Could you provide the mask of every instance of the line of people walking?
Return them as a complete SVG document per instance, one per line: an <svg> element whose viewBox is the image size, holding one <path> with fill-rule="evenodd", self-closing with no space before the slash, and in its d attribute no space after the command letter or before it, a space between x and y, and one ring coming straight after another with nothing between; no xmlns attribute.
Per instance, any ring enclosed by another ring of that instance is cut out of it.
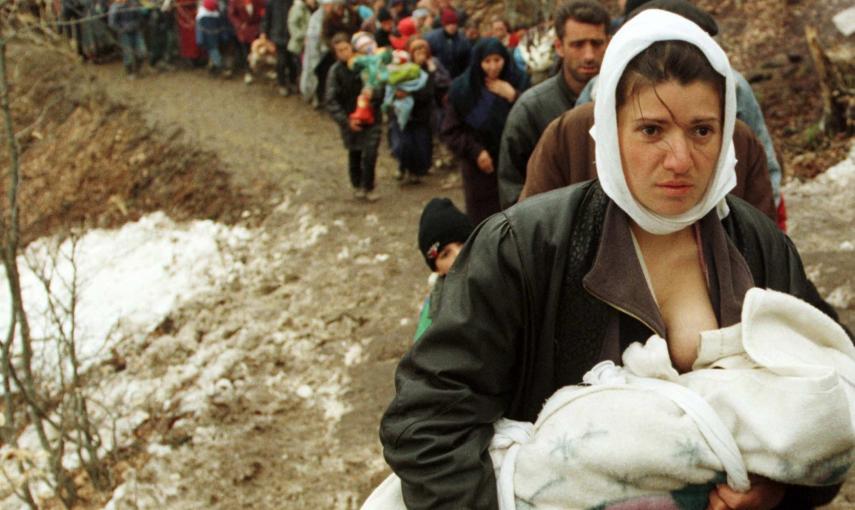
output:
<svg viewBox="0 0 855 510"><path fill-rule="evenodd" d="M580 0L559 4L548 21L533 30L515 29L502 18L476 20L450 0L168 0L156 5L142 0L116 0L106 9L108 25L113 29L128 76L135 77L147 61L165 71L179 61L207 67L214 76L243 73L247 85L266 73L275 76L277 90L282 96L299 95L317 108L325 108L337 123L348 155L348 172L355 199L373 201L379 198L375 190L375 166L385 118L389 145L398 163L398 178L404 183L419 183L434 163L437 140L454 155L462 178L466 213L475 224L526 197L596 176L593 158L594 145L587 133L593 122L591 102L597 75L612 33L620 25L597 0ZM781 166L757 101L747 81L737 72L738 123L736 131L739 182L735 191L785 227L785 205L780 193ZM719 32L714 18L687 0L653 0L652 5L684 15L714 37ZM100 18L94 14L78 25L84 57L94 59L105 44L92 42L110 31L93 28ZM105 8L71 3L103 0L64 0L64 17L101 12ZM535 71L538 46L551 51L552 70L543 82ZM649 0L627 2L624 15ZM535 39L545 26L550 28L548 38ZM482 36L478 27L490 27Z"/></svg>

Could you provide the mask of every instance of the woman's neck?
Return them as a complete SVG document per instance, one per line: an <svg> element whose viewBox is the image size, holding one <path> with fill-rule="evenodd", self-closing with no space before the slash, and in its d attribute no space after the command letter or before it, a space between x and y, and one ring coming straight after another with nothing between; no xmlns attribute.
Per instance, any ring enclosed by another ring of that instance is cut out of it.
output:
<svg viewBox="0 0 855 510"><path fill-rule="evenodd" d="M654 251L665 250L677 243L685 242L687 240L694 240L693 227L690 226L669 234L658 235L646 231L633 221L630 221L630 228L643 252L651 249Z"/></svg>

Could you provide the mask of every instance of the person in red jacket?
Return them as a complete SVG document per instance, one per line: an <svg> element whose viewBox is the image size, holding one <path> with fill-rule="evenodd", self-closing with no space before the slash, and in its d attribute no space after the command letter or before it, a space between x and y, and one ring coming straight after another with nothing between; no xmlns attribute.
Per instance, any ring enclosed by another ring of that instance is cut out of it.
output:
<svg viewBox="0 0 855 510"><path fill-rule="evenodd" d="M259 36L261 23L265 5L264 0L229 0L227 10L228 19L233 28L237 44L237 61L234 70L245 70L245 80L247 84L252 81L252 77L248 69L247 60L252 42Z"/></svg>

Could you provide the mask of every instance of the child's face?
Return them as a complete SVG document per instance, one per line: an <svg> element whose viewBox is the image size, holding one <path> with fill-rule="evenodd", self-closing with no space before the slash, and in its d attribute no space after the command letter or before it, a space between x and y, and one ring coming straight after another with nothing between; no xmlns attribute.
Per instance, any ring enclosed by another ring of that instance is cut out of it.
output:
<svg viewBox="0 0 855 510"><path fill-rule="evenodd" d="M353 50L352 45L348 42L343 41L334 45L334 49L336 57L339 61L343 62L347 62L353 55Z"/></svg>
<svg viewBox="0 0 855 510"><path fill-rule="evenodd" d="M457 242L453 242L445 245L439 253L435 262L436 272L442 276L445 276L448 272L456 259L463 246L463 243Z"/></svg>
<svg viewBox="0 0 855 510"><path fill-rule="evenodd" d="M416 65L421 65L426 62L428 58L428 54L427 49L423 48L415 48L412 53L412 57L413 63L418 64Z"/></svg>

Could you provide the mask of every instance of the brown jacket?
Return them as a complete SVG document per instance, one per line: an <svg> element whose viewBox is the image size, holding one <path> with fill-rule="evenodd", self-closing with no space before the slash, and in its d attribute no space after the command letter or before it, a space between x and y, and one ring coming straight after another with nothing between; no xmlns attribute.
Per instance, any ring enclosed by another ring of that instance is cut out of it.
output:
<svg viewBox="0 0 855 510"><path fill-rule="evenodd" d="M593 103L588 103L569 110L551 122L544 131L528 162L525 182L519 201L536 194L591 179L596 178L595 155L595 143L588 133L594 122ZM737 119L733 137L737 161L736 169L737 183L731 194L746 200L776 222L776 210L773 199L772 189L763 147L747 125Z"/></svg>

